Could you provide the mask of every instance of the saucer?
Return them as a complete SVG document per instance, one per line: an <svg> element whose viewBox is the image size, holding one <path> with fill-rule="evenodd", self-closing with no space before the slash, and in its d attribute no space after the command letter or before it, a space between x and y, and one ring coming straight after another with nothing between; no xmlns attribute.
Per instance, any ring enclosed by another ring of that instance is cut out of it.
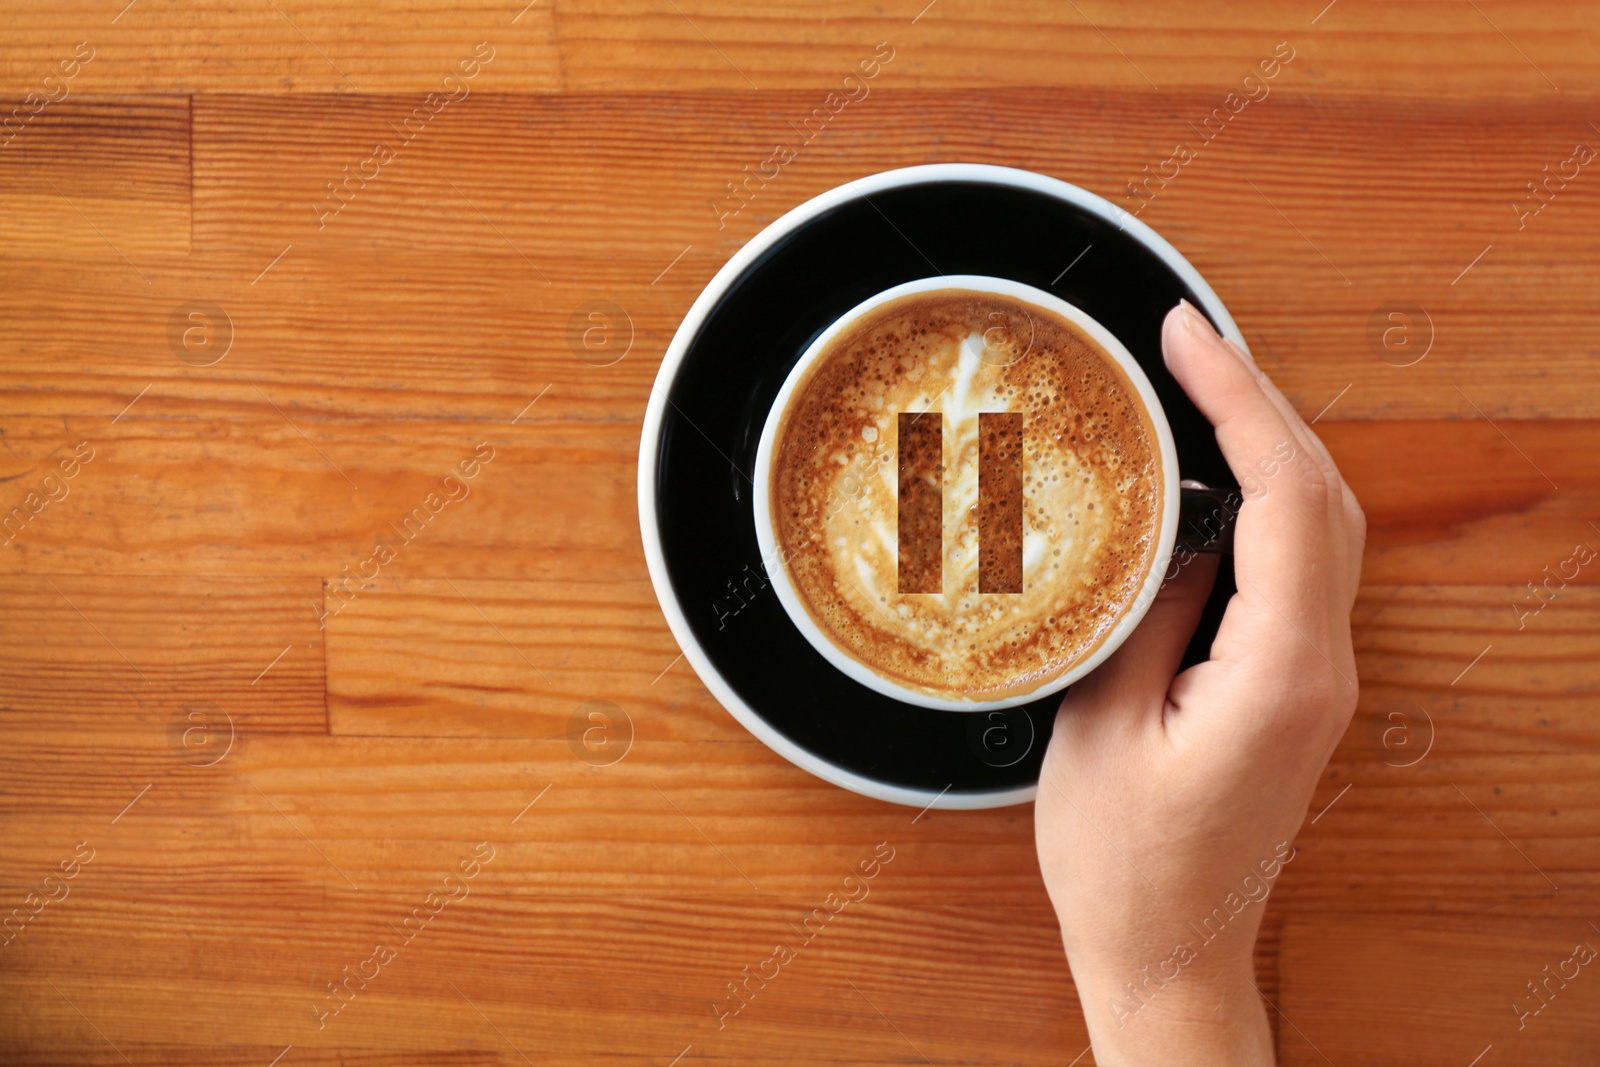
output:
<svg viewBox="0 0 1600 1067"><path fill-rule="evenodd" d="M1163 317L1183 297L1203 311L1225 336L1242 345L1243 337L1213 290L1172 246L1128 213L1086 190L1030 172L984 165L942 164L885 172L848 183L802 204L761 231L724 266L694 302L664 355L643 423L638 484L641 531L654 590L686 659L722 705L754 735L793 763L837 785L868 796L915 807L986 808L1031 801L1061 693L1002 712L936 711L899 702L846 677L816 651L787 616L763 569L751 508L751 475L766 415L790 371L814 339L850 308L894 285L932 275L989 275L1033 285L1076 305L1112 332L1134 356L1154 386L1173 432L1182 476L1219 489L1238 489L1208 424L1166 369L1159 349ZM1215 588L1184 661L1204 660L1234 586L1230 557L1223 556Z"/></svg>

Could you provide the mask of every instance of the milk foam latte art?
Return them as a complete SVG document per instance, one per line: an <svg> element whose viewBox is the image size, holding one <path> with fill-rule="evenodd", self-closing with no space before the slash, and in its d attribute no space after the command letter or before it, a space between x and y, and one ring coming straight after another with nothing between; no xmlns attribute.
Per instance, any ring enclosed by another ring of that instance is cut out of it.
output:
<svg viewBox="0 0 1600 1067"><path fill-rule="evenodd" d="M1094 655L1137 603L1160 553L1165 493L1161 439L1144 400L1124 369L1074 321L1006 294L951 287L913 292L870 309L830 339L793 388L773 434L769 485L771 526L789 583L812 623L840 651L891 685L942 700L992 702L1035 693ZM996 536L980 519L980 469L986 435L994 448L992 415L1021 416L1021 493L990 490L983 508L1021 511L1020 591L988 592L980 579L983 534ZM925 592L905 592L906 487L921 478L937 508L932 582ZM931 443L938 461L902 473L918 460L909 434Z"/></svg>

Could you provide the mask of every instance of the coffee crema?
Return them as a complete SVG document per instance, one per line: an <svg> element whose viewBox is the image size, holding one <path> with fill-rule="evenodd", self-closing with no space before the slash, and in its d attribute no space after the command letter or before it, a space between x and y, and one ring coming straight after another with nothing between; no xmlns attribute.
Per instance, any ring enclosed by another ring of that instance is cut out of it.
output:
<svg viewBox="0 0 1600 1067"><path fill-rule="evenodd" d="M1034 691L1081 662L1101 645L1136 600L1157 554L1164 498L1158 433L1132 382L1109 354L1066 319L1002 295L964 289L912 294L873 309L831 341L794 392L775 435L771 488L772 517L782 561L811 619L846 654L894 683L944 699L997 700Z"/></svg>

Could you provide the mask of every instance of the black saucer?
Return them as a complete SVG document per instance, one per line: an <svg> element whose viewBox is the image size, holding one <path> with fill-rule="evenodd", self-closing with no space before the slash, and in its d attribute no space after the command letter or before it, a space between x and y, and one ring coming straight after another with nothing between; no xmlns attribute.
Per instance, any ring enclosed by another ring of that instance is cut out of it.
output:
<svg viewBox="0 0 1600 1067"><path fill-rule="evenodd" d="M756 257L722 292L689 341L671 382L657 381L666 399L653 449L655 517L670 590L703 655L728 689L766 726L813 759L842 773L808 768L861 791L906 803L943 794L942 806L978 807L1029 799L1061 696L1052 696L1007 712L943 712L907 705L858 685L831 666L795 628L763 575L752 515L750 474L768 409L792 367L818 333L859 302L896 284L940 274L985 274L1032 284L1082 308L1119 338L1151 379L1172 429L1183 476L1219 488L1237 488L1208 424L1167 372L1160 353L1160 330L1166 312L1184 297L1216 320L1227 316L1209 290L1197 293L1155 248L1084 206L1002 181L933 179L863 192L801 223ZM1185 663L1205 658L1233 584L1231 558L1224 557L1217 584Z"/></svg>

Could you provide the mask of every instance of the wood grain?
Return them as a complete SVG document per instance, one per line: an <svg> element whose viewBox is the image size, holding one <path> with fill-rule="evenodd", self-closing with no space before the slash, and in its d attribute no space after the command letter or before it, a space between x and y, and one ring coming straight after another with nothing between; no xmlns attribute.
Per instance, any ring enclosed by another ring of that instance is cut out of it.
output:
<svg viewBox="0 0 1600 1067"><path fill-rule="evenodd" d="M661 741L726 740L737 737L681 657L647 581L597 579L583 581L523 582L422 579L362 587L343 601L330 589L325 601L330 612L328 701L331 730L336 734L560 738L583 749L588 734L597 763L610 757L604 746ZM612 706L591 708L602 717L592 721L582 709L593 703Z"/></svg>
<svg viewBox="0 0 1600 1067"><path fill-rule="evenodd" d="M698 289L742 242L787 209L850 178L894 166L960 159L1025 166L1081 184L1133 209L1127 183L1168 156L1217 103L1211 94L1120 95L1007 90L908 93L883 91L846 110L737 216L720 217L715 202L814 106L811 95L472 96L443 110L406 144L393 131L416 106L412 97L197 97L194 107L194 258L153 254L99 224L127 255L86 284L119 329L87 339L66 331L9 345L6 382L29 396L29 413L82 412L85 390L116 374L115 397L161 376L231 381L247 368L330 414L491 418L517 412L532 390L552 381L571 399L576 385L606 416L636 418L656 360ZM1523 185L1563 162L1588 130L1588 102L1498 104L1492 124L1467 105L1316 98L1295 90L1291 63L1274 94L1244 112L1140 213L1193 259L1230 306L1266 367L1305 413L1327 419L1597 419L1593 390L1563 388L1594 356L1579 319L1599 269L1590 240L1600 212L1581 175L1520 226L1515 204L1532 202ZM68 321L86 289L72 262L46 257L2 276L6 313ZM221 306L234 323L235 350L203 376L171 357L169 318L182 303L203 298ZM584 365L565 340L571 315L596 298L622 306L633 344L615 367ZM1388 306L1408 301L1413 348L1401 355L1382 346ZM50 167L22 161L15 182L46 193ZM0 232L37 244L26 212L0 219ZM1362 226L1319 207L1335 194ZM390 146L395 160L377 169L374 143ZM74 241L101 242L79 219ZM1511 288L1516 302L1502 309L1491 295Z"/></svg>
<svg viewBox="0 0 1600 1067"><path fill-rule="evenodd" d="M291 406L276 405L265 389L246 387L253 401L230 418L170 419L147 415L71 420L65 435L58 420L10 420L33 458L70 442L89 440L97 455L72 484L71 496L43 511L0 558L6 568L50 572L94 566L156 574L179 570L222 575L291 573L335 582L358 572L378 539L398 540L396 529L434 494L447 501L444 480L485 446L495 457L462 485L467 496L438 510L398 554L386 578L423 577L447 573L527 578L577 578L589 573L643 577L633 474L626 458L637 454L637 428L623 424L536 421L544 402L514 426L510 416L495 423L328 423ZM37 460L14 464L16 485L0 501L24 502ZM165 402L157 384L132 410L154 412ZM315 625L320 598L312 595L296 607ZM446 561L473 560L465 570Z"/></svg>
<svg viewBox="0 0 1600 1067"><path fill-rule="evenodd" d="M149 275L140 275L135 259L190 251L190 102L188 97L157 97L105 100L68 96L33 113L31 106L0 121L0 193L7 207L0 230L9 256L77 257L107 261L107 273L128 269L135 284L154 285Z"/></svg>
<svg viewBox="0 0 1600 1067"><path fill-rule="evenodd" d="M0 45L0 836L1 1061L44 1064L690 1064L1091 1063L1084 1026L1033 850L1032 808L920 813L842 792L795 768L740 728L681 659L646 575L634 495L639 426L662 355L688 306L728 256L783 212L842 182L892 167L964 160L1030 168L1097 191L1170 239L1215 286L1270 375L1323 438L1366 508L1370 536L1354 623L1361 704L1314 796L1265 918L1256 964L1283 1063L1451 1064L1594 1062L1594 990L1579 976L1521 1031L1509 1004L1600 917L1599 585L1575 548L1600 546L1600 403L1592 325L1600 203L1587 170L1528 192L1599 133L1593 3L1075 2L747 5L725 0L391 0L367 5L24 1L8 5ZM735 1017L728 991L882 842L895 859ZM854 99L737 213L718 200L873 56L889 54ZM398 927L482 841L495 850L461 898L408 941ZM594 300L618 304L614 364L585 362L568 325ZM1281 40L1294 50L1268 88L1209 138L1204 124ZM94 858L18 932L18 909L82 842ZM323 994L389 939L399 952L341 1007ZM1136 193L1182 142L1196 158Z"/></svg>
<svg viewBox="0 0 1600 1067"><path fill-rule="evenodd" d="M177 10L149 3L118 14L121 4L26 2L15 4L0 60L0 85L20 96L81 39L93 40L101 54L82 77L101 93L168 92L428 92L456 55L482 39L502 50L496 91L663 91L687 87L736 90L831 89L878 40L891 40L906 60L894 73L903 87L920 89L1024 84L1079 88L1110 86L1136 92L1223 85L1241 78L1282 39L1303 47L1322 87L1336 93L1487 99L1600 89L1591 62L1593 3L1561 7L1485 1L1479 14L1441 0L1395 6L1368 0L1343 0L1331 11L1316 3L1286 7L1261 1L1193 5L1171 0L1128 8L1101 1L1075 7L1034 0L996 5L918 0L865 10L841 0L804 7L753 8L733 0L707 0L675 6L630 2L487 3L482 0L399 0L376 10L316 7L300 0L257 8L210 0Z"/></svg>
<svg viewBox="0 0 1600 1067"><path fill-rule="evenodd" d="M1557 578L1548 585L1508 587L1402 585L1363 587L1354 612L1361 705L1341 752L1353 760L1365 753L1379 765L1396 768L1430 757L1590 754L1600 751L1600 726L1590 712L1600 673L1600 589L1591 583L1564 583ZM1563 670L1567 662L1590 666Z"/></svg>
<svg viewBox="0 0 1600 1067"><path fill-rule="evenodd" d="M6 993L28 1001L17 1041L36 1041L62 1027L69 1010L38 977L48 975L116 1041L159 1043L165 1011L193 1001L196 1024L250 1044L349 1042L367 1046L448 1048L482 1028L442 979L450 978L530 1053L591 1053L594 1033L606 1033L620 1054L657 1056L661 1041L712 1042L736 1059L792 1025L828 1025L841 1051L873 1011L842 1001L851 981L924 1039L977 1050L972 1041L1008 1041L1020 1058L1034 1042L1079 1034L1050 910L1035 877L1017 878L1016 863L1032 868L1032 853L1009 844L1032 832L1026 811L1007 810L949 822L847 795L787 766L757 743L639 746L617 765L597 769L573 757L564 742L280 738L261 741L203 773L171 771L114 827L115 798L100 811L66 810L35 823L39 845L5 861L10 868L40 870L81 837L98 850L68 898L46 910L11 951ZM403 946L382 983L319 1031L308 990L360 959L402 919L479 840L494 846L469 896ZM758 961L831 891L881 841L893 850L858 909L841 914L725 1035L710 1007L744 965ZM138 1001L80 999L84 979L59 981L62 963L91 974L116 943L148 961ZM927 940L1007 979L975 992L962 973L938 966L903 967L903 947ZM773 799L796 813L774 837L772 820L736 803L750 788L776 789ZM888 1027L839 1059L893 1057L894 1033ZM984 1029L959 1026L941 1006L951 996L964 996ZM243 963L236 996L220 1002L204 992ZM40 740L20 737L7 747L6 761L25 759ZM230 943L273 947L239 956ZM182 929L182 947L155 952ZM570 1026L573 1013L588 1011L588 1025ZM987 905L951 903L952 891ZM606 946L630 945L624 958Z"/></svg>
<svg viewBox="0 0 1600 1067"><path fill-rule="evenodd" d="M0 573L102 571L150 574L297 575L339 581L459 463L482 443L498 450L459 507L451 504L391 569L391 578L467 577L519 580L581 580L587 575L644 580L635 495L636 424L602 414L613 402L642 412L647 385L629 402L607 376L628 362L597 370L574 359L570 378L558 382L531 380L515 395L507 384L497 418L465 421L336 419L296 404L292 385L225 376L229 361L164 381L109 375L98 385L62 378L89 417L8 417L0 467L0 516L23 504L52 464L84 440L97 452L60 505L50 504L0 554ZM1600 481L1589 457L1600 444L1600 422L1474 421L1319 422L1318 429L1361 499L1371 524L1364 576L1373 585L1492 582L1505 587L1490 631L1518 621L1510 605L1529 600L1525 585L1568 560L1579 541L1600 546ZM1580 567L1574 589L1594 580Z"/></svg>
<svg viewBox="0 0 1600 1067"><path fill-rule="evenodd" d="M1546 967L1556 970L1572 957L1575 945L1600 946L1600 937L1588 923L1526 914L1489 923L1400 924L1377 917L1330 914L1291 919L1283 934L1283 965L1294 977L1286 982L1282 1004L1285 1019L1281 1062L1286 1065L1404 1062L1429 1065L1464 1064L1476 1056L1503 1062L1582 1066L1593 1062L1600 1035L1600 983L1574 962L1565 965L1572 982L1562 981L1559 974L1535 996L1525 983L1546 981Z"/></svg>
<svg viewBox="0 0 1600 1067"><path fill-rule="evenodd" d="M326 733L323 639L305 602L322 594L318 579L39 574L0 576L0 596L7 608L0 622L0 714L9 729L48 718L65 733L93 739L100 730L137 728L161 735L181 725L178 738L166 738L182 756L182 730L201 726L192 743L203 744L205 723L187 716L191 709L220 707L217 728L226 734Z"/></svg>

